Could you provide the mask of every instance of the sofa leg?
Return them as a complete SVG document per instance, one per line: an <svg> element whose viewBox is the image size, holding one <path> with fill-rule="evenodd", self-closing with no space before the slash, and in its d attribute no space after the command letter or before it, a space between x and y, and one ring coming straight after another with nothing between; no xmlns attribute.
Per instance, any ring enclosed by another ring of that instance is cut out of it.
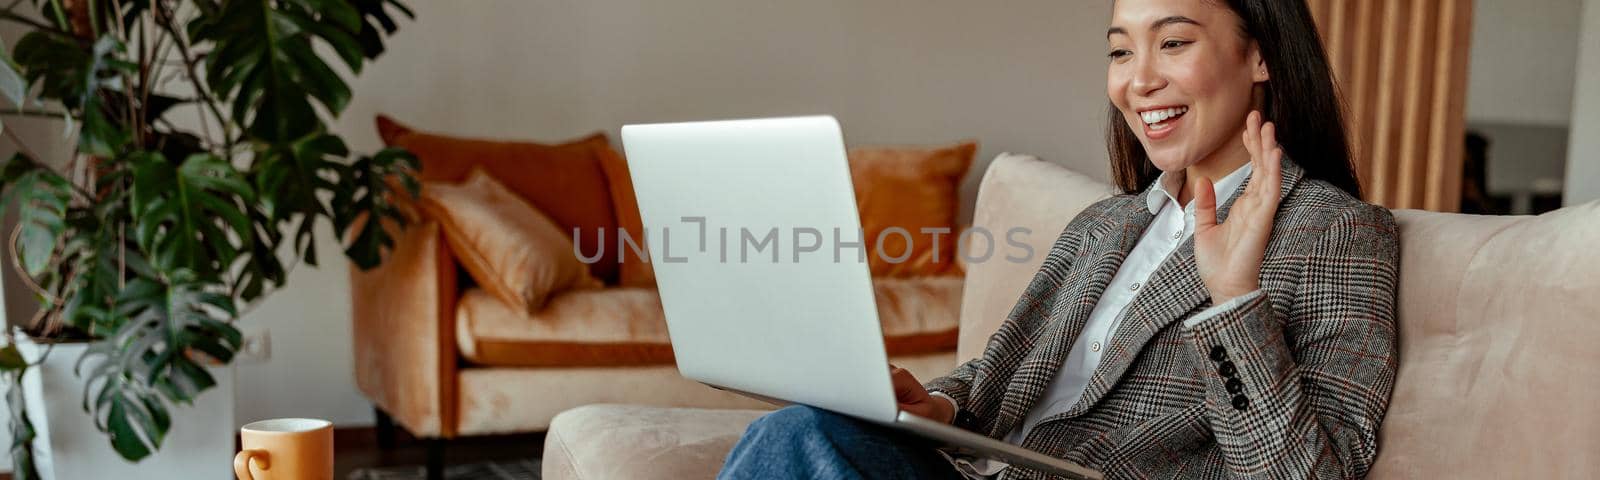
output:
<svg viewBox="0 0 1600 480"><path fill-rule="evenodd" d="M445 440L440 438L430 438L425 441L427 446L426 476L427 480L444 480L444 456Z"/></svg>
<svg viewBox="0 0 1600 480"><path fill-rule="evenodd" d="M382 451L388 451L393 449L395 445L395 425L392 418L380 408L375 406L373 410L375 415L375 431L378 448Z"/></svg>

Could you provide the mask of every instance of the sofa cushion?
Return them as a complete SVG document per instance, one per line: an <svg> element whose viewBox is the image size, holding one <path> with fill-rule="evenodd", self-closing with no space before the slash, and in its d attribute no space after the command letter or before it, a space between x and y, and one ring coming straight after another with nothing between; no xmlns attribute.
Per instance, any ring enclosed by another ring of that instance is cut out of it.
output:
<svg viewBox="0 0 1600 480"><path fill-rule="evenodd" d="M646 249L646 236L633 185L625 158L610 148L600 151L600 163L608 181L612 200L616 210L619 230L618 235L625 233L635 244L625 246L618 240L607 240L607 246L616 249L620 264L619 285L631 287L651 287L655 285L655 278L652 266L648 262L648 255Z"/></svg>
<svg viewBox="0 0 1600 480"><path fill-rule="evenodd" d="M605 231L610 239L618 224L608 184L599 162L599 151L611 148L605 134L597 133L569 142L551 145L537 143L478 139L422 132L380 114L377 118L378 130L386 145L402 147L414 153L422 165L417 179L424 181L459 182L472 170L479 166L555 221L569 237L575 228L583 232L577 242L586 256L604 251L589 267L596 277L610 283L616 280L619 268L615 248L604 248L597 235L597 231Z"/></svg>
<svg viewBox="0 0 1600 480"><path fill-rule="evenodd" d="M482 290L472 288L463 295L457 307L457 340L463 357L476 364L494 366L564 367L589 366L651 365L672 364L673 356L659 296L653 288L616 287L601 289L572 290L550 298L544 308L529 315L509 307ZM931 277L874 279L874 287L887 350L890 355L911 355L955 349L962 278L943 276Z"/></svg>
<svg viewBox="0 0 1600 480"><path fill-rule="evenodd" d="M771 404L741 395L713 388L682 376L674 364L648 366L536 368L470 367L462 369L458 378L460 411L457 432L461 435L486 435L547 430L552 428L551 419L562 411L596 403L628 403L667 407L763 409L776 408ZM930 378L947 373L955 367L953 350L934 353L905 356L890 356L889 361L910 371L919 378ZM617 460L613 457L596 457L602 460Z"/></svg>
<svg viewBox="0 0 1600 480"><path fill-rule="evenodd" d="M1019 299L1022 291L1043 263L1044 258L1068 222L1083 209L1097 201L1109 197L1114 191L1112 186L1032 156L1002 152L991 164L982 180L975 209L973 227L986 229L996 240L996 250L990 260L967 265L966 284L975 286L964 291L961 316L963 320L957 358L964 361L977 357ZM1007 233L1016 228L1022 228L1014 239L1028 246L1029 252L1009 247ZM1023 262L1009 261L1005 256L1023 257Z"/></svg>
<svg viewBox="0 0 1600 480"><path fill-rule="evenodd" d="M886 352L891 356L955 350L958 338L960 298L963 286L962 278L953 276L929 276L906 278L877 278L873 280L876 304L885 339Z"/></svg>
<svg viewBox="0 0 1600 480"><path fill-rule="evenodd" d="M866 245L868 264L874 276L916 276L960 273L955 266L955 243L960 202L959 188L978 147L974 141L938 148L907 148L899 147L853 148L848 153L851 174ZM939 236L936 249L933 234L922 234L923 228L940 228L949 233ZM885 232L895 226L903 231Z"/></svg>
<svg viewBox="0 0 1600 480"><path fill-rule="evenodd" d="M572 253L572 242L551 220L480 169L476 169L460 184L425 182L420 204L443 228L448 243L464 267L483 288L508 305L524 311L536 311L542 308L548 296L572 288L594 288L602 285Z"/></svg>
<svg viewBox="0 0 1600 480"><path fill-rule="evenodd" d="M764 410L719 410L602 404L585 406L565 411L556 416L545 440L542 477L550 480L577 479L583 480L666 478L683 479L707 479L716 477L727 454L738 441L748 424L769 412Z"/></svg>
<svg viewBox="0 0 1600 480"><path fill-rule="evenodd" d="M606 366L671 364L673 357L659 298L654 289L618 287L599 289L575 290L552 297L543 308L530 314L510 308L478 288L465 292L457 306L457 338L463 357L478 365L543 367L560 366Z"/></svg>
<svg viewBox="0 0 1600 480"><path fill-rule="evenodd" d="M1380 432L1380 454L1372 472L1374 478L1593 478L1600 475L1600 466L1591 455L1573 454L1600 450L1600 347L1600 256L1592 252L1600 240L1600 201L1530 217L1488 217L1413 211L1396 211L1402 239L1400 302L1400 367L1392 400Z"/></svg>

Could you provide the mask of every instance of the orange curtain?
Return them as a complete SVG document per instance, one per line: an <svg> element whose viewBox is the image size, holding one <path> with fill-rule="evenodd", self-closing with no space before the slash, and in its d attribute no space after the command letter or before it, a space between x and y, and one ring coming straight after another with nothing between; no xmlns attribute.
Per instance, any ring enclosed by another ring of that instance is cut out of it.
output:
<svg viewBox="0 0 1600 480"><path fill-rule="evenodd" d="M1345 101L1354 156L1368 201L1391 208L1414 208L1449 212L1458 211L1463 160L1466 80L1471 34L1472 0L1307 0L1315 16Z"/></svg>

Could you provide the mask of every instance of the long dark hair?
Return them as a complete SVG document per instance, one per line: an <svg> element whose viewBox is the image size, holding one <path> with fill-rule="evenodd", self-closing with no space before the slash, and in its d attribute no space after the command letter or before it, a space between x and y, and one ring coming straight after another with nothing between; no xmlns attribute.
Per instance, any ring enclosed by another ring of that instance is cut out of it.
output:
<svg viewBox="0 0 1600 480"><path fill-rule="evenodd" d="M1361 190L1348 143L1341 100L1314 20L1304 0L1227 0L1226 5L1242 19L1242 35L1256 41L1268 69L1270 80L1264 84L1265 101L1263 107L1265 119L1277 125L1279 142L1285 153L1304 169L1306 177L1321 179L1359 198ZM1113 179L1124 193L1139 192L1149 186L1161 173L1150 161L1140 141L1113 104L1109 109L1107 135Z"/></svg>

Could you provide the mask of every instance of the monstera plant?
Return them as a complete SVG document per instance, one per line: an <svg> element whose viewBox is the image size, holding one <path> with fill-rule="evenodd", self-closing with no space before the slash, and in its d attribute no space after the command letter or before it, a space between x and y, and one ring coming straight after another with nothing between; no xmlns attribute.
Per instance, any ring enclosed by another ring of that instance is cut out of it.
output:
<svg viewBox="0 0 1600 480"><path fill-rule="evenodd" d="M17 209L18 224L2 238L41 306L27 333L46 342L74 338L91 342L78 362L84 406L120 456L137 461L159 448L173 423L173 408L190 402L215 383L206 366L228 363L242 347L241 331L234 325L241 311L283 285L293 264L317 264L316 223L327 220L348 247L343 253L362 269L374 266L394 240L384 224L403 225L392 195L416 195L415 158L398 148L357 156L327 126L350 102L352 91L331 63L338 60L354 74L384 51L384 39L397 29L394 15L413 13L394 0L10 0L0 19L21 26L21 36L1 39L14 47L7 57L0 48L0 94L8 104L0 113L5 122L24 116L59 117L77 142L67 158L40 158L12 128L2 133L18 152L0 167L4 203ZM0 350L0 372L12 385L9 398L15 479L35 478L32 437L19 382L30 365L16 347L16 333L7 330L8 345Z"/></svg>

